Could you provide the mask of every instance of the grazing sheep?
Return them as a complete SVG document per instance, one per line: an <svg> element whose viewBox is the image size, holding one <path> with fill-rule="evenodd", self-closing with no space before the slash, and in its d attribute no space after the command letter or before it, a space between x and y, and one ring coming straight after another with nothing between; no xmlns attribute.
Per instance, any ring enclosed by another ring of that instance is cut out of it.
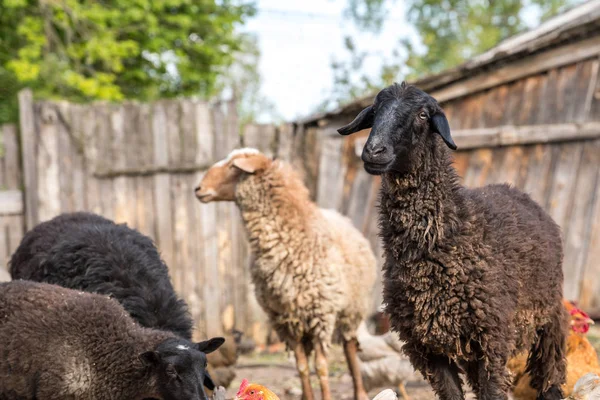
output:
<svg viewBox="0 0 600 400"><path fill-rule="evenodd" d="M511 377L505 366L509 358L522 350L529 350L528 369L540 399L561 399L560 387L565 379L565 342L567 317L562 305L562 247L559 228L545 212L527 195L507 185L491 185L475 189L468 189L460 185L447 148L456 149L446 117L435 99L415 87L404 84L389 86L376 96L375 101L339 132L344 135L372 128L361 157L368 173L382 176L380 207L380 225L385 254L384 275L384 300L393 328L405 342L404 349L413 364L429 381L441 399L460 399L464 397L458 371L466 373L469 382L480 399L506 399Z"/></svg>
<svg viewBox="0 0 600 400"><path fill-rule="evenodd" d="M107 219L91 213L78 212L63 214L36 226L25 235L10 261L10 272L13 279L22 279L55 284L69 288L109 295L117 299L136 321L143 326L172 332L188 340L192 337L193 322L184 301L178 298L173 288L165 265L151 239L123 224L118 225Z"/></svg>
<svg viewBox="0 0 600 400"><path fill-rule="evenodd" d="M49 284L26 281L14 281L0 284L0 342L2 346L0 362L0 399L93 399L97 400L130 399L198 400L207 398L201 383L214 390L214 385L206 372L206 354L215 350L224 342L221 337L198 343L192 343L169 332L139 327L117 301L101 295L76 291Z"/></svg>
<svg viewBox="0 0 600 400"><path fill-rule="evenodd" d="M308 191L299 177L286 162L273 160L253 149L234 150L229 156L209 169L196 191L197 198L204 203L215 201L235 201L239 208L248 233L255 261L250 269L259 303L268 315L279 336L295 354L298 371L301 377L304 399L313 399L307 358L314 348L317 369L324 400L330 399L326 353L332 339L343 341L348 364L353 378L356 399L366 399L367 395L363 388L356 354L357 350L356 330L366 311L376 275L376 262L368 242L348 219L331 210L320 209L310 200Z"/></svg>

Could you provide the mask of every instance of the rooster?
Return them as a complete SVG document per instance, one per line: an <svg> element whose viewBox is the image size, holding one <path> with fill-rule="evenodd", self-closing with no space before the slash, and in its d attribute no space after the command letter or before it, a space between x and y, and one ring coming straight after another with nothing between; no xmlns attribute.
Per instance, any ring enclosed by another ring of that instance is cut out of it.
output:
<svg viewBox="0 0 600 400"><path fill-rule="evenodd" d="M562 388L565 396L571 395L576 382L586 374L590 373L600 374L600 367L597 353L585 336L589 329L590 325L594 323L586 313L576 307L574 303L564 299L564 305L571 317L571 327L567 342L566 356L567 360L567 377L565 385ZM508 367L513 374L515 384L513 391L513 395L516 400L534 400L538 397L536 391L529 385L530 378L526 371L527 354L520 354L509 361Z"/></svg>
<svg viewBox="0 0 600 400"><path fill-rule="evenodd" d="M261 385L253 383L249 383L245 378L242 382L234 400L279 400L279 397L269 389ZM389 389L386 389L378 394L373 400L398 400L395 392Z"/></svg>

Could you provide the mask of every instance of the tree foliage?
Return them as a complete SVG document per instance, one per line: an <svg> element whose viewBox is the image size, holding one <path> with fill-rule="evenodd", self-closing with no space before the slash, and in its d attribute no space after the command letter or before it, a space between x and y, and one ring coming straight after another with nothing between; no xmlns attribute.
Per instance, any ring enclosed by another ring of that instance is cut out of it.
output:
<svg viewBox="0 0 600 400"><path fill-rule="evenodd" d="M538 23L583 0L405 0L407 21L415 27L420 39L416 44L406 38L399 38L391 60L382 60L382 67L379 76L366 76L361 71L361 67L368 54L347 43L353 43L351 38L346 38L346 48L348 52L348 61L332 61L332 68L334 72L334 89L331 97L324 107L344 103L373 92L395 81L406 79L412 80L430 74L437 73L457 65L493 47L502 40L527 28L526 19ZM397 0L348 0L346 13L360 30L378 33L389 14L389 9Z"/></svg>
<svg viewBox="0 0 600 400"><path fill-rule="evenodd" d="M15 89L25 86L32 87L37 97L62 98L74 101L137 99L146 100L184 95L210 96L218 90L218 78L234 61L233 54L241 50L241 42L236 28L255 12L253 3L233 0L108 0L100 2L91 0L0 0L0 87L3 91L0 100L0 118L6 118Z"/></svg>

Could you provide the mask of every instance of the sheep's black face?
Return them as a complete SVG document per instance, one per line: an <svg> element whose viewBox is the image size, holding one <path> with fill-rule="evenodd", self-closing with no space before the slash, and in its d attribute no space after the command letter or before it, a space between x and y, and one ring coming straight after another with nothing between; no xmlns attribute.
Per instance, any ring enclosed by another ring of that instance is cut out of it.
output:
<svg viewBox="0 0 600 400"><path fill-rule="evenodd" d="M203 400L208 399L204 387L212 390L216 387L207 371L207 361L206 354L215 350L224 342L224 338L214 338L204 342L193 343L183 339L169 339L159 345L156 350L143 353L140 358L153 372L161 397L165 400Z"/></svg>
<svg viewBox="0 0 600 400"><path fill-rule="evenodd" d="M362 111L350 124L338 129L339 134L346 135L365 129L372 128L362 153L362 158L367 172L376 175L388 172L404 172L410 169L418 158L418 153L431 141L435 139L433 134L438 133L450 148L457 149L451 137L447 120L435 99L417 88L403 83L402 85L395 84L383 90L377 95L373 104Z"/></svg>

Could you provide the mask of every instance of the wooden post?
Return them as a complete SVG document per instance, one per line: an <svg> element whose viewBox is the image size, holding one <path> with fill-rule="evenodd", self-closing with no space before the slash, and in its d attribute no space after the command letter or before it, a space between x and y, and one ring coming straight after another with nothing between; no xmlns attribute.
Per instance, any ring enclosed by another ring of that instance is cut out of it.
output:
<svg viewBox="0 0 600 400"><path fill-rule="evenodd" d="M36 148L35 144L36 138L36 127L33 101L33 97L31 89L24 89L18 93L19 107L20 128L22 152L25 198L25 216L26 228L30 229L39 221L37 205L37 183Z"/></svg>

